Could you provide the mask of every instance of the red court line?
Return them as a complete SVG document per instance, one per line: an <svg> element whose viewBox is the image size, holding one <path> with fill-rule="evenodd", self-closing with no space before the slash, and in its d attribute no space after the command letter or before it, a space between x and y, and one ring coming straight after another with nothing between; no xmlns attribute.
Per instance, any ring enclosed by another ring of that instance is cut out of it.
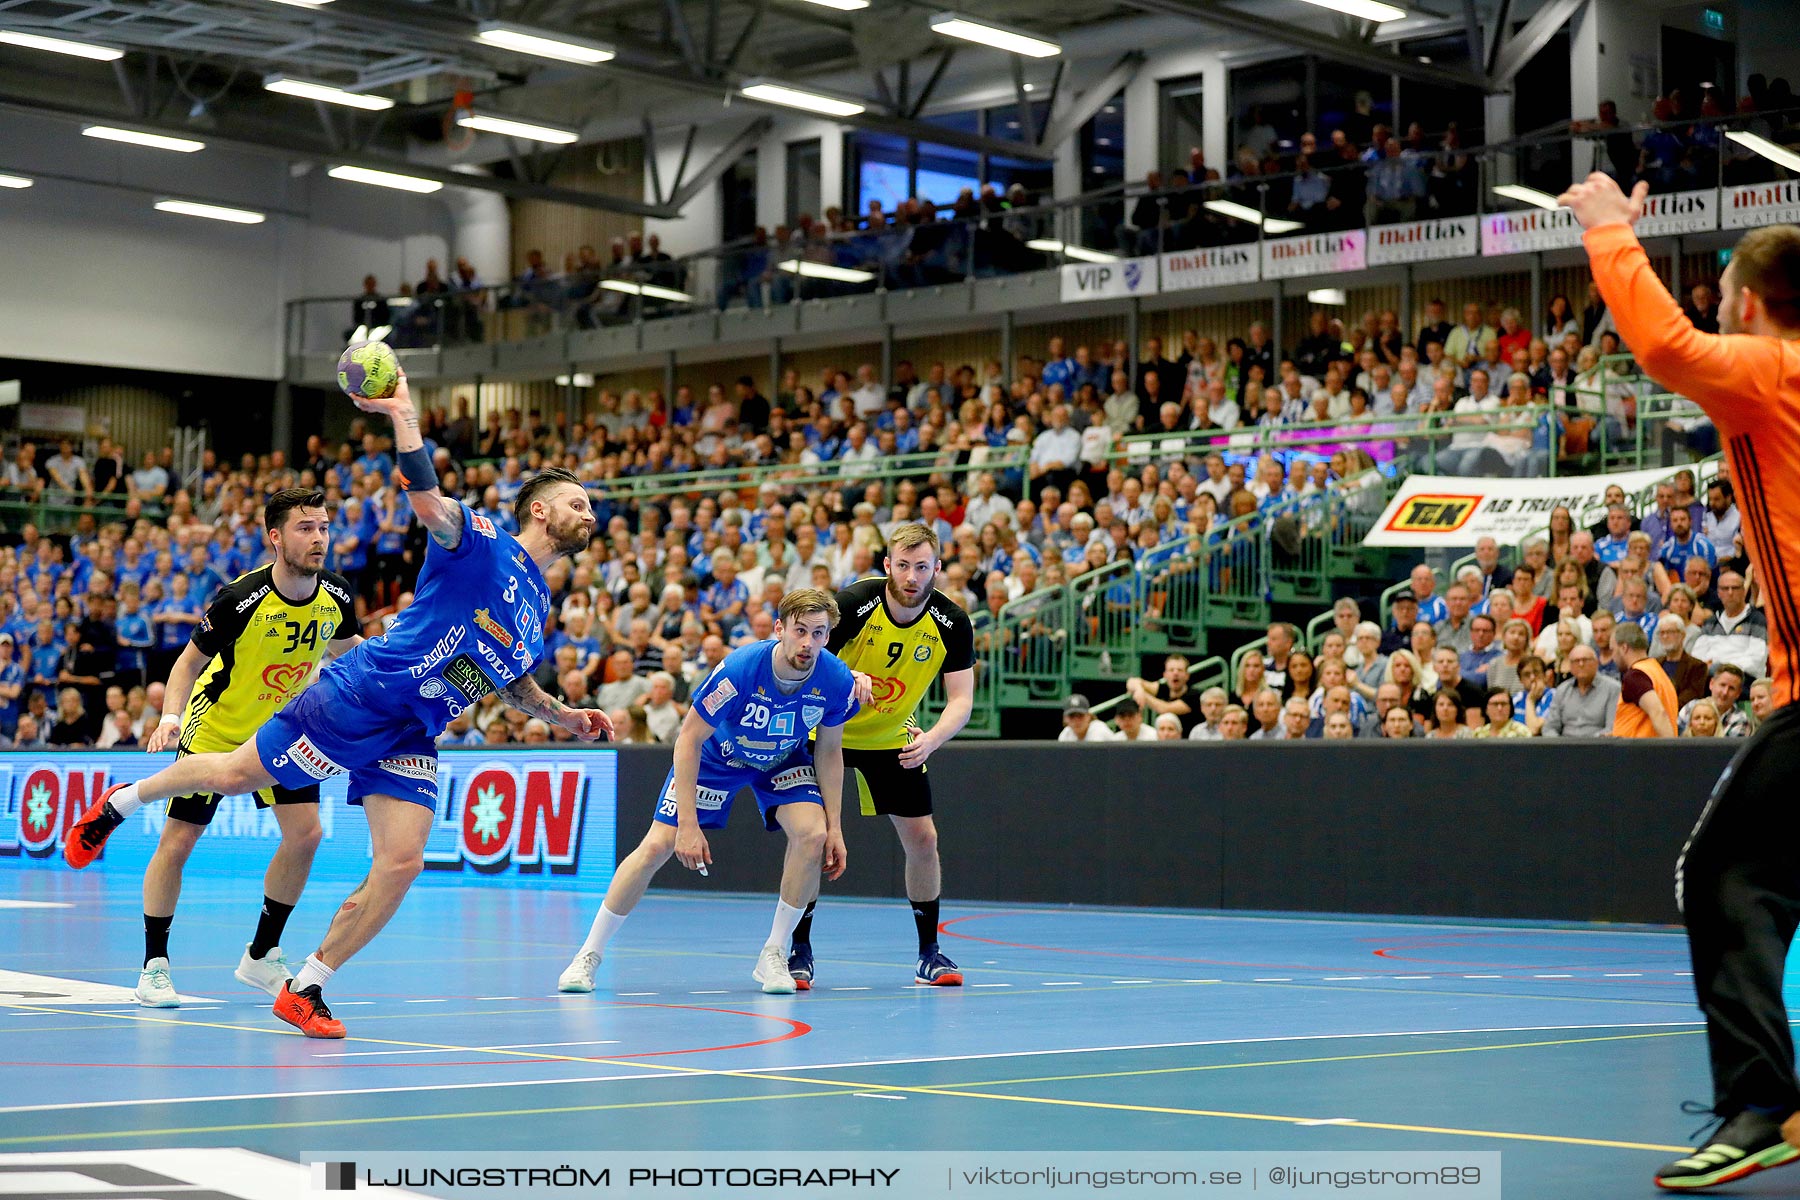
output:
<svg viewBox="0 0 1800 1200"><path fill-rule="evenodd" d="M750 1017L770 1021L790 1026L787 1032L774 1037L728 1045L603 1056L612 1059L625 1059L692 1054L749 1048L779 1043L808 1035L814 1031L813 1026L798 1020L766 1014L695 1006L656 1004L629 1004L614 1001L615 1006L671 1009L679 1011L707 1012Z"/></svg>
<svg viewBox="0 0 1800 1200"><path fill-rule="evenodd" d="M1412 957L1395 951L1445 949L1477 943L1499 949L1540 949L1537 945L1504 942L1493 940L1501 937L1518 936L1516 932L1487 934L1458 934L1413 939L1373 950L1372 955L1390 960L1448 967L1470 967L1509 970L1578 969L1599 969L1608 964L1589 961L1581 963L1534 963L1470 961L1454 959ZM1667 949L1583 947L1571 947L1560 941L1554 948L1591 955L1653 959L1674 959L1686 962L1688 956L1685 947Z"/></svg>

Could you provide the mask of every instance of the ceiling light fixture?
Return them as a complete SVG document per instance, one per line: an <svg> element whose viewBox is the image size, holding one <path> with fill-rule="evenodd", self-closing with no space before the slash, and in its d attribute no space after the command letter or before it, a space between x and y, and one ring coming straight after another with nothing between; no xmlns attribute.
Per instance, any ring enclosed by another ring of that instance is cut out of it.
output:
<svg viewBox="0 0 1800 1200"><path fill-rule="evenodd" d="M1272 234L1290 233L1304 228L1302 223L1284 219L1263 217L1256 209L1231 201L1214 200L1205 202L1203 206L1209 210L1241 220L1260 225L1264 232Z"/></svg>
<svg viewBox="0 0 1800 1200"><path fill-rule="evenodd" d="M82 129L82 135L98 139L137 145L183 153L191 153L204 149L205 143L201 141L100 125L89 125Z"/></svg>
<svg viewBox="0 0 1800 1200"><path fill-rule="evenodd" d="M1560 207L1556 198L1540 190L1516 184L1495 185L1491 190L1497 195L1548 210L1554 210Z"/></svg>
<svg viewBox="0 0 1800 1200"><path fill-rule="evenodd" d="M951 12L937 14L930 19L930 28L938 34L1033 58L1053 57L1062 54L1062 47L1058 42L1038 37L1007 27L967 17Z"/></svg>
<svg viewBox="0 0 1800 1200"><path fill-rule="evenodd" d="M352 92L334 86L277 74L266 77L263 82L264 89L271 92L369 111L384 111L395 107L396 102L390 98Z"/></svg>
<svg viewBox="0 0 1800 1200"><path fill-rule="evenodd" d="M529 140L561 145L573 144L579 140L579 134L570 130L507 118L481 115L468 115L456 120L459 126L485 132Z"/></svg>
<svg viewBox="0 0 1800 1200"><path fill-rule="evenodd" d="M0 174L0 188L11 189L24 189L34 186L34 181L27 177L8 174Z"/></svg>
<svg viewBox="0 0 1800 1200"><path fill-rule="evenodd" d="M674 289L647 284L639 284L623 280L605 279L598 284L603 289L628 294L683 303L692 303L695 298L691 295Z"/></svg>
<svg viewBox="0 0 1800 1200"><path fill-rule="evenodd" d="M478 28L476 39L488 45L526 55L585 65L592 65L616 58L616 50L608 44L558 35L553 36L525 27L502 22L483 22Z"/></svg>
<svg viewBox="0 0 1800 1200"><path fill-rule="evenodd" d="M840 117L854 116L866 111L866 104L846 98L798 88L767 80L752 80L743 84L739 90L747 98L827 116Z"/></svg>
<svg viewBox="0 0 1800 1200"><path fill-rule="evenodd" d="M1061 254L1069 258L1092 263L1110 263L1120 261L1117 255L1092 250L1081 246L1068 244L1056 239L1032 239L1026 243L1028 248L1045 253Z"/></svg>
<svg viewBox="0 0 1800 1200"><path fill-rule="evenodd" d="M154 208L158 211L247 225L264 223L265 214L251 210L173 199L163 199L155 202Z"/></svg>
<svg viewBox="0 0 1800 1200"><path fill-rule="evenodd" d="M1793 152L1756 134L1734 130L1725 132L1724 136L1740 145L1791 170L1800 171L1800 155Z"/></svg>
<svg viewBox="0 0 1800 1200"><path fill-rule="evenodd" d="M871 272L802 260L787 260L778 264L781 270L804 277L851 283L871 283L875 277Z"/></svg>
<svg viewBox="0 0 1800 1200"><path fill-rule="evenodd" d="M13 30L0 29L0 43L99 61L114 61L124 56L124 50L109 46L87 43Z"/></svg>
<svg viewBox="0 0 1800 1200"><path fill-rule="evenodd" d="M444 184L438 181L391 172L347 165L339 165L331 167L327 173L331 178L362 183L422 194L428 194L441 190Z"/></svg>
<svg viewBox="0 0 1800 1200"><path fill-rule="evenodd" d="M1378 23L1383 23L1403 19L1409 15L1404 9L1376 0L1304 0L1304 2L1349 16L1356 17Z"/></svg>

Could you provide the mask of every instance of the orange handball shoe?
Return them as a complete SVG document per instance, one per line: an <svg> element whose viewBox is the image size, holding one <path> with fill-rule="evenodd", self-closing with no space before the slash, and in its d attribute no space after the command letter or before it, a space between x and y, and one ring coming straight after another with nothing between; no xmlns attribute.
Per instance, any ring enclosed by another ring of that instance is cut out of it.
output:
<svg viewBox="0 0 1800 1200"><path fill-rule="evenodd" d="M312 985L295 992L290 981L285 981L273 1007L274 1015L297 1028L309 1038L326 1039L341 1039L346 1036L343 1024L332 1016L322 997L321 988L317 985Z"/></svg>
<svg viewBox="0 0 1800 1200"><path fill-rule="evenodd" d="M109 798L123 788L126 784L118 784L106 789L98 800L88 808L66 834L63 847L63 857L70 867L77 870L87 867L99 854L109 836L125 819L108 805Z"/></svg>

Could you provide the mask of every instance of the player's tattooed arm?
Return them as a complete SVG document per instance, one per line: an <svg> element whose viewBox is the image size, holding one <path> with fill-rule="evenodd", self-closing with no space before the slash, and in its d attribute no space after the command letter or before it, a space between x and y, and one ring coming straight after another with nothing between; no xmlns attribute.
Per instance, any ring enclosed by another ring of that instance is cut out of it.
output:
<svg viewBox="0 0 1800 1200"><path fill-rule="evenodd" d="M407 495L416 516L436 542L447 549L454 549L462 542L464 517L461 504L439 491L435 467L425 452L418 413L412 399L403 369L393 396L380 399L355 399L357 406L367 411L384 413L393 422L394 448L399 459L400 473L408 480Z"/></svg>
<svg viewBox="0 0 1800 1200"><path fill-rule="evenodd" d="M503 688L502 696L506 703L530 716L539 718L574 733L580 740L593 741L604 735L609 741L615 735L610 717L600 710L572 708L547 694L529 674Z"/></svg>

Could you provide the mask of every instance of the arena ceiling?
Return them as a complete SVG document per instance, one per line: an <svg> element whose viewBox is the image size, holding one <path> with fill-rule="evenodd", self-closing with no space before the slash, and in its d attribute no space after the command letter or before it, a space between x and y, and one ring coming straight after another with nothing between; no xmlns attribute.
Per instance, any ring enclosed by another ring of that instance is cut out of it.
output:
<svg viewBox="0 0 1800 1200"><path fill-rule="evenodd" d="M957 0L956 11L1061 43L1063 54L1036 60L940 37L929 24L946 6L919 0L876 0L856 12L791 0L0 0L0 31L64 38L124 52L107 63L0 43L0 107L79 122L109 121L306 162L346 162L651 216L669 216L763 132L771 109L742 95L745 83L766 78L850 97L864 107L842 123L1041 161L1135 74L1147 48L1201 47L1246 54L1305 50L1425 80L1503 90L1511 74L1584 0L1541 0L1529 19L1508 0L1434 0L1454 13L1407 6L1406 18L1378 25L1295 0ZM655 202L638 204L555 186L555 164L580 146L682 126L729 125L722 146ZM986 137L919 123L934 102L979 86L1011 95L1072 98L1032 139ZM603 45L614 57L596 64L557 62L486 44L476 34L492 22ZM572 145L553 150L515 136L460 131L446 119L459 94L481 114L545 124L577 135ZM1461 31L1482 48L1471 65L1443 66L1400 56L1392 43L1400 38ZM369 112L264 90L279 75L394 101L385 111ZM1487 32L1523 24L1503 44Z"/></svg>

